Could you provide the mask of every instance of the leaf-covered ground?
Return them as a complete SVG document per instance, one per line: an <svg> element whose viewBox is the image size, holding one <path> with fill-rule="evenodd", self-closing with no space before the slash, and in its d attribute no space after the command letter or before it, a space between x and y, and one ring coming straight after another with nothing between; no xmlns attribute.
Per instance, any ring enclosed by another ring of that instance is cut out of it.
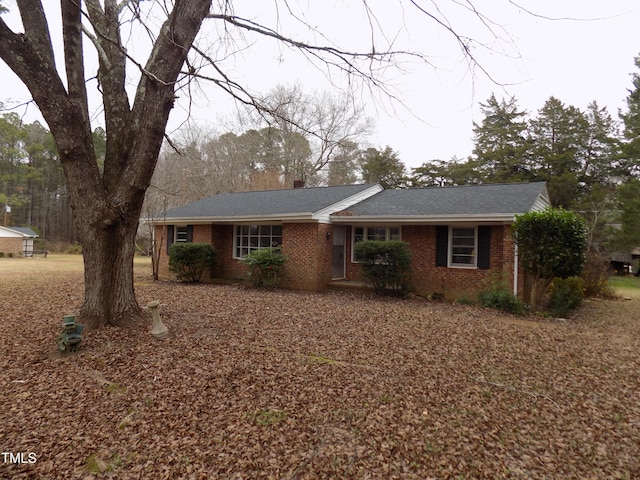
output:
<svg viewBox="0 0 640 480"><path fill-rule="evenodd" d="M136 284L141 304L161 299L161 315L171 334L161 341L149 335L150 322L133 330L111 328L89 334L78 354L60 355L55 349L63 314L76 311L82 299L82 274L73 270L43 275L36 270L14 275L0 262L0 416L0 478L67 478L170 479L174 478L287 479L342 478L370 479L485 478L640 479L640 299L589 302L567 321L518 319L475 307L415 300L380 299L363 292L304 293L285 291L257 291L240 286L153 284L142 270Z"/></svg>

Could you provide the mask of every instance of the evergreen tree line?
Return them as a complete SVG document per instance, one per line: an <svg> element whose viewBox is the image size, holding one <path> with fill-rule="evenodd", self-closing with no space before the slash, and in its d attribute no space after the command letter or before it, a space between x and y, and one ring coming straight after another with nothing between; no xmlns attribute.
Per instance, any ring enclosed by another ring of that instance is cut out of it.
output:
<svg viewBox="0 0 640 480"><path fill-rule="evenodd" d="M474 126L474 147L471 155L465 160L453 159L449 161L435 160L426 162L405 177L404 184L412 186L436 186L492 183L546 181L553 206L574 210L585 219L588 229L588 247L591 252L620 250L624 251L640 246L640 75L636 72L632 77L632 88L628 91L626 111L618 112L618 120L594 101L584 110L566 104L551 96L534 116L530 116L519 108L515 98L497 100L493 94L481 107L484 119ZM634 60L636 67L640 68L640 56Z"/></svg>
<svg viewBox="0 0 640 480"><path fill-rule="evenodd" d="M267 189L290 188L295 180L304 180L307 186L352 184L358 182L378 182L387 188L395 188L534 181L547 181L552 205L576 210L588 221L590 245L624 249L640 243L640 120L640 75L635 73L627 99L627 109L616 119L594 101L584 111L551 96L534 116L518 108L516 98L498 100L493 94L481 107L484 119L473 126L474 144L472 153L467 159L432 160L408 171L392 147L381 148L365 147L362 143L371 130L371 121L363 117L363 109L325 94L314 98L304 95L298 87L278 87L265 97L265 105L272 105L270 118L262 116L256 126L241 133L228 132L217 136L187 132L181 140L168 141L161 155L147 198L146 214L157 213L177 205L218 193ZM11 205L10 224L33 227L42 237L54 240L73 241L75 237L64 177L53 140L48 130L38 123L23 124L15 113L0 115L0 205ZM104 158L105 132L100 127L94 131L99 163ZM615 232L604 227L613 223L621 225ZM634 63L640 69L640 56Z"/></svg>
<svg viewBox="0 0 640 480"><path fill-rule="evenodd" d="M553 206L576 209L587 200L600 188L606 189L613 188L639 172L636 159L626 156L624 150L624 136L620 134L619 122L615 121L605 108L600 108L595 101L589 104L586 110L566 105L554 97L549 98L535 116L528 118L525 112L519 109L515 98L498 101L493 94L481 107L484 117L481 123L474 125L474 146L471 156L464 160L430 161L413 170L408 182L415 186L436 186L493 183L547 181Z"/></svg>
<svg viewBox="0 0 640 480"><path fill-rule="evenodd" d="M66 181L53 138L49 130L37 121L26 125L16 113L0 114L0 208L2 225L30 227L44 240L55 242L73 243L77 238L66 188ZM105 131L99 127L93 134L100 151L98 157L103 160Z"/></svg>

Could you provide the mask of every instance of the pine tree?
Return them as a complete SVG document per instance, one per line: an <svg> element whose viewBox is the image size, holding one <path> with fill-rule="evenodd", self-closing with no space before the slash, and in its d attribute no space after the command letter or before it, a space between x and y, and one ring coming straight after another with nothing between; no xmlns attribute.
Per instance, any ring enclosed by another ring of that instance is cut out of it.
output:
<svg viewBox="0 0 640 480"><path fill-rule="evenodd" d="M583 113L577 108L573 106L566 106L558 99L551 97L539 111L538 116L530 121L530 138L531 144L529 167L535 174L536 179L547 181L552 203L556 206L568 208L576 198L580 196L583 186L578 177L582 169L588 142L588 122Z"/></svg>
<svg viewBox="0 0 640 480"><path fill-rule="evenodd" d="M640 74L634 73L632 77L633 88L629 90L629 94L627 98L627 113L620 113L620 117L624 123L624 136L626 140L622 147L623 159L623 163L627 168L628 173L633 173L637 175L640 171ZM635 66L640 69L640 56L635 58Z"/></svg>
<svg viewBox="0 0 640 480"><path fill-rule="evenodd" d="M479 125L474 122L474 148L470 162L478 172L483 181L489 183L526 181L530 178L525 161L525 155L527 148L525 112L518 110L515 98L498 102L493 93L486 103L481 104L481 109L485 117Z"/></svg>

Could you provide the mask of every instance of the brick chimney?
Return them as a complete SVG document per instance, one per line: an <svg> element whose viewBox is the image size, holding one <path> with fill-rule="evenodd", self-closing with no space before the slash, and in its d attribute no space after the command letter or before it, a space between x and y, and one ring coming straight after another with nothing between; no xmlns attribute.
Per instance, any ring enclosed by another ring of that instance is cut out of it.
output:
<svg viewBox="0 0 640 480"><path fill-rule="evenodd" d="M305 186L305 181L303 180L294 180L293 184L293 188L295 189L300 188L304 188Z"/></svg>

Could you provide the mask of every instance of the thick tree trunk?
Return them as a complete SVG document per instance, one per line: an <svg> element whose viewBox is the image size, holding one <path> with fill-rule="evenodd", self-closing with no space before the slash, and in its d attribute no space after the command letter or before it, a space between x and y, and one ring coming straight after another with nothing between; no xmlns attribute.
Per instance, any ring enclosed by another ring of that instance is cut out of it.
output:
<svg viewBox="0 0 640 480"><path fill-rule="evenodd" d="M199 29L211 6L211 0L182 0L175 3L161 27L141 76L132 106L129 101L126 72L127 54L120 38L121 16L120 3L113 1L86 0L87 10L82 12L83 1L61 0L65 82L59 75L43 3L37 0L17 0L25 33L13 33L0 16L0 57L18 76L28 88L53 134L67 181L67 191L82 245L85 267L85 299L78 319L90 327L131 324L141 312L135 297L133 278L133 262L136 232L145 192L149 185L162 143L169 113L173 107L178 78ZM103 100L107 141L103 172L98 167L90 117L84 66L83 19L92 23L100 67L98 73Z"/></svg>
<svg viewBox="0 0 640 480"><path fill-rule="evenodd" d="M140 316L141 310L136 299L134 289L133 262L135 250L135 239L137 223L128 226L120 225L108 229L94 230L83 241L84 273L85 284L84 289L84 302L80 310L79 319L90 328L99 328L105 325L131 326Z"/></svg>

